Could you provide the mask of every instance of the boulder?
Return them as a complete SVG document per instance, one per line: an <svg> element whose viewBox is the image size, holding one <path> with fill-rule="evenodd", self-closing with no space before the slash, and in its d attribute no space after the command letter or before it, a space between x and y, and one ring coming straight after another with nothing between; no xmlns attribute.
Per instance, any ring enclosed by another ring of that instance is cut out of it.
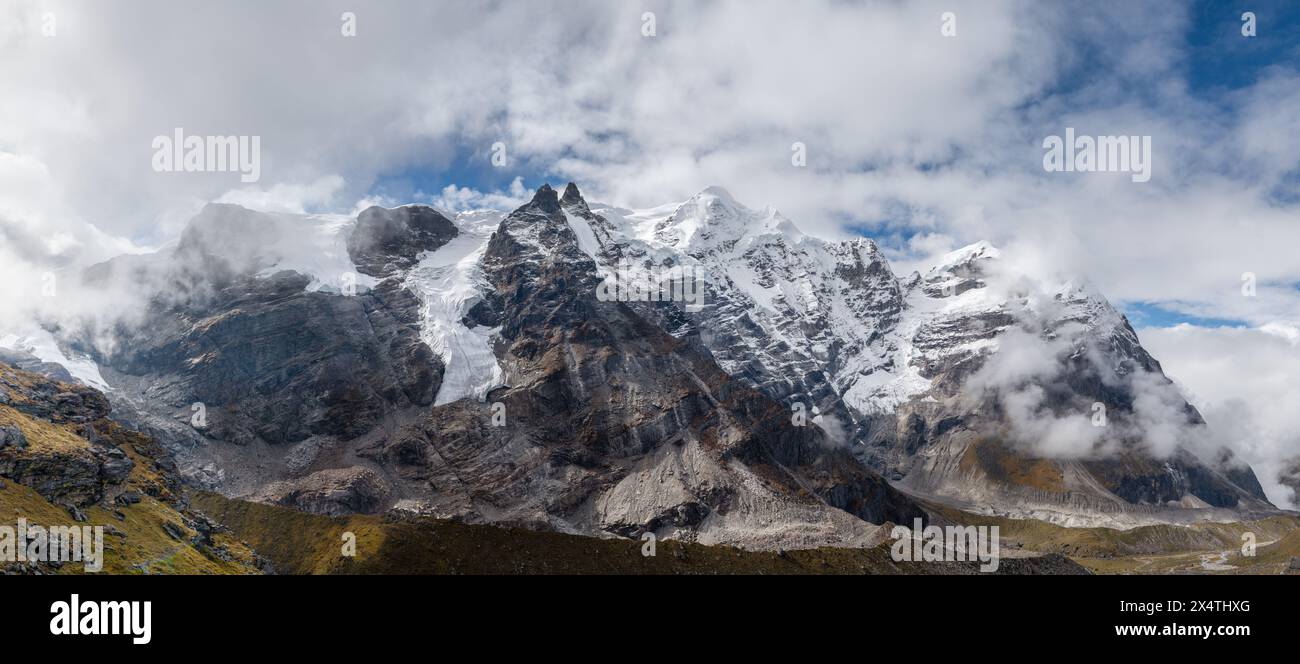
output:
<svg viewBox="0 0 1300 664"><path fill-rule="evenodd" d="M276 483L270 490L270 498L272 502L313 513L333 516L354 513L374 513L380 511L391 491L387 482L372 470L361 467L322 470L298 480Z"/></svg>
<svg viewBox="0 0 1300 664"><path fill-rule="evenodd" d="M22 450L28 446L28 442L21 429L13 425L0 425L0 449L12 446Z"/></svg>
<svg viewBox="0 0 1300 664"><path fill-rule="evenodd" d="M422 253L435 250L457 236L458 232L454 224L433 208L425 206L407 206L390 209L374 206L363 211L358 217L357 226L348 242L348 251L359 271L368 275L383 278L395 271L413 267Z"/></svg>

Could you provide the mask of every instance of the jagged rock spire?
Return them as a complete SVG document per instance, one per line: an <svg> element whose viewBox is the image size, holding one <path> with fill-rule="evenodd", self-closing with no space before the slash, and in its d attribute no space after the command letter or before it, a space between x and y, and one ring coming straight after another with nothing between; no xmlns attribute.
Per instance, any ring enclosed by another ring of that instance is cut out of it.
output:
<svg viewBox="0 0 1300 664"><path fill-rule="evenodd" d="M557 192L551 188L549 184L543 184L537 191L529 205L545 213L557 213L561 211Z"/></svg>
<svg viewBox="0 0 1300 664"><path fill-rule="evenodd" d="M569 182L566 187L561 200L562 203L573 203L583 200L581 195L575 183Z"/></svg>
<svg viewBox="0 0 1300 664"><path fill-rule="evenodd" d="M585 213L589 212L586 202L575 183L570 182L566 187L563 195L561 199L561 205L565 207L571 207Z"/></svg>

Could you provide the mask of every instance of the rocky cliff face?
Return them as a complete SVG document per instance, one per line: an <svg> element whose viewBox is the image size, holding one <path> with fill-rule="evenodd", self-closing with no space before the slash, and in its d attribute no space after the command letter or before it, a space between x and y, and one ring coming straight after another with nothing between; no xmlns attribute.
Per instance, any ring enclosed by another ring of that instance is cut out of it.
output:
<svg viewBox="0 0 1300 664"><path fill-rule="evenodd" d="M884 417L872 418L875 428L865 449L871 460L907 486L972 505L1073 524L1117 525L1219 518L1271 509L1253 473L1211 440L1202 419L1164 375L1159 364L1142 347L1127 320L1084 283L1007 285L990 247L975 246L909 284L909 300L921 308L941 306L914 334L915 360L931 386Z"/></svg>
<svg viewBox="0 0 1300 664"><path fill-rule="evenodd" d="M190 507L181 494L181 478L165 449L152 439L110 420L110 405L100 392L0 364L0 513L11 534L21 518L27 527L49 528L90 526L104 528L102 570L108 572L260 573L266 566L254 553L205 516ZM82 570L82 560L0 560L0 571L21 573L51 573L66 567L73 572Z"/></svg>
<svg viewBox="0 0 1300 664"><path fill-rule="evenodd" d="M709 356L670 335L623 303L597 298L598 271L567 218L585 206L572 186L562 203L554 190L544 186L530 203L504 218L489 242L481 264L490 286L478 314L501 326L497 346L505 384L481 403L465 400L438 407L424 423L367 451L372 458L400 470L406 480L427 485L420 510L575 532L603 532L629 536L650 532L709 543L723 542L758 546L867 541L876 534L870 524L922 515L922 511L814 427L794 427L787 410L719 369Z"/></svg>
<svg viewBox="0 0 1300 664"><path fill-rule="evenodd" d="M997 250L983 242L953 253L928 273L899 278L871 240L828 242L806 235L775 210L750 211L721 189L710 188L681 205L638 211L589 204L571 184L561 195L548 187L510 215L479 210L449 217L424 206L367 209L357 219L259 214L232 206L209 206L163 256L119 259L90 272L103 282L126 275L154 289L145 323L118 329L111 351L72 337L76 350L97 355L118 418L167 441L187 478L223 492L331 515L396 508L474 522L510 523L571 533L634 536L647 532L703 542L763 547L865 543L879 537L874 525L924 515L914 501L891 486L975 510L1031 516L1067 523L1117 525L1239 516L1269 509L1253 475L1202 439L1200 417L1177 394L1121 315L1084 284L1035 282L1003 271ZM670 296L685 278L703 283L703 302ZM1106 425L1092 427L1100 404ZM610 285L634 284L633 296Z"/></svg>
<svg viewBox="0 0 1300 664"><path fill-rule="evenodd" d="M824 431L851 443L855 455L908 490L975 509L1011 513L1080 524L1131 525L1159 520L1235 519L1240 511L1270 511L1254 474L1209 440L1199 414L1179 396L1125 319L1085 283L1042 281L1004 271L998 250L983 242L952 253L926 274L897 278L876 246L866 239L833 243L806 236L777 211L746 209L722 189L710 188L678 207L641 212L599 207L583 222L594 230L591 254L612 274L632 260L632 279L647 279L653 265L690 264L707 274L708 304L698 313L659 304L640 304L680 338L705 347L726 371L787 405L811 407Z"/></svg>
<svg viewBox="0 0 1300 664"><path fill-rule="evenodd" d="M0 455L0 474L34 489L49 501L75 509L115 498L124 490L123 483L135 463L115 445L93 445L88 442L98 439L93 423L102 421L110 412L108 401L99 393L88 388L44 380L6 365L0 365Z"/></svg>
<svg viewBox="0 0 1300 664"><path fill-rule="evenodd" d="M428 514L589 534L637 535L650 531L683 539L765 546L865 543L877 537L875 524L925 516L922 511L815 426L795 426L788 410L720 369L704 349L676 338L625 304L598 299L599 272L569 220L573 214L594 218L574 186L561 197L547 187L529 204L504 217L461 216L454 222L428 208L369 209L324 246L345 249L360 278L352 295L280 244L294 233L293 220L219 206L201 213L168 260L118 261L95 272L104 281L116 270L193 297L156 296L145 324L122 332L113 352L99 357L121 417L170 441L192 480L234 494L327 514L381 511L395 506ZM243 232L256 234L257 250L244 245ZM444 391L446 363L457 363Z"/></svg>
<svg viewBox="0 0 1300 664"><path fill-rule="evenodd" d="M437 250L458 235L458 230L452 222L437 211L426 206L408 206L390 209L373 206L361 212L357 220L357 226L347 240L348 253L361 272L374 277L383 277L414 266L423 252Z"/></svg>
<svg viewBox="0 0 1300 664"><path fill-rule="evenodd" d="M112 351L99 357L122 420L171 442L186 473L202 484L246 493L311 460L325 441L354 439L376 428L382 421L433 403L444 370L440 359L420 340L417 299L394 278L360 282L344 252L333 275L316 275L278 250L312 228L294 229L291 221L227 206L210 206L186 231L178 247L163 260L150 259L137 266L122 260L111 268L159 289L142 323L122 330ZM402 208L392 211L367 210L360 226L342 228L333 249L342 254L342 240L366 267L381 276L456 235L448 220L427 209ZM356 290L320 287L343 275ZM402 222L412 225L407 233L393 230ZM105 281L113 277L99 270L93 276Z"/></svg>

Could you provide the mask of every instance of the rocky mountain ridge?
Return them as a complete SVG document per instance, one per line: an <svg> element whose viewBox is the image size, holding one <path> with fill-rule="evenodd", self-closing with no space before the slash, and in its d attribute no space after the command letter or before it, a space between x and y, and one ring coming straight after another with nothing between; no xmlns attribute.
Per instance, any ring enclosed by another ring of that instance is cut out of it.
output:
<svg viewBox="0 0 1300 664"><path fill-rule="evenodd" d="M1143 348L1128 321L1089 285L1076 279L1050 280L1007 271L996 248L983 241L945 255L927 273L896 277L879 247L865 238L830 243L804 234L776 210L749 210L720 188L709 188L673 210L633 211L599 207L586 223L600 230L594 254L610 268L631 257L637 264L693 263L707 274L709 305L672 323L681 337L695 339L717 357L722 367L783 402L814 407L822 427L853 443L857 456L907 490L974 509L1087 525L1129 526L1163 520L1234 519L1238 510L1268 512L1271 508L1252 472L1209 438L1202 421ZM1017 374L1017 363L1041 365Z"/></svg>
<svg viewBox="0 0 1300 664"><path fill-rule="evenodd" d="M271 570L269 565L217 523L190 505L184 494L181 478L163 445L112 420L110 402L95 389L54 380L0 362L0 514L8 533L0 560L0 573L34 574L94 572L134 573L256 574ZM79 537L73 541L84 548L75 557L54 550L49 542L40 545L12 537L15 531L43 529L72 528L83 534L82 527L101 532L93 545ZM49 554L25 559L14 555L14 546ZM87 565L86 551L99 560Z"/></svg>
<svg viewBox="0 0 1300 664"><path fill-rule="evenodd" d="M869 543L881 537L874 524L907 521L926 512L908 493L978 511L1035 517L1072 525L1134 525L1159 521L1232 520L1271 510L1249 469L1186 447L1182 431L1197 431L1200 416L1176 395L1125 319L1084 283L1041 285L1001 272L998 251L985 242L953 252L927 273L897 277L880 249L866 238L834 243L807 236L776 210L749 210L720 188L707 189L683 204L639 211L588 204L572 183L560 194L547 186L512 214L475 210L449 216L424 205L366 209L357 219L263 214L231 206L209 205L165 255L122 258L88 272L96 284L128 279L154 289L143 324L119 326L111 351L87 336L63 331L67 349L95 358L119 419L166 442L189 481L221 492L325 514L371 513L393 508L439 517L605 536L656 535L757 548ZM665 274L700 276L706 301L698 311L671 301L611 301L597 294L613 280L644 284ZM1178 422L1160 455L1138 434L1154 413ZM1084 428L1097 403L1107 411L1108 436ZM1012 372L1020 344L1041 368Z"/></svg>

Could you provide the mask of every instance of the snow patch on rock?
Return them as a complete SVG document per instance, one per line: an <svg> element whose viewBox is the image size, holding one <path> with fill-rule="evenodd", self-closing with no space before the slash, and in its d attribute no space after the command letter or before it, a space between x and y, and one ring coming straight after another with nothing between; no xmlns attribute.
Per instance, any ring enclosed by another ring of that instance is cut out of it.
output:
<svg viewBox="0 0 1300 664"><path fill-rule="evenodd" d="M339 292L346 284L344 279L352 279L357 289L369 289L378 282L374 277L359 273L348 252L347 240L356 225L356 219L345 215L319 214L308 215L272 214L281 232L277 234L279 241L263 250L269 263L256 276L264 278L286 269L311 277L307 291Z"/></svg>
<svg viewBox="0 0 1300 664"><path fill-rule="evenodd" d="M45 362L61 365L76 379L86 385L104 392L110 392L111 388L101 375L99 367L90 357L80 354L68 354L61 349L52 334L47 330L36 328L21 335L11 334L0 337L0 348L26 352Z"/></svg>
<svg viewBox="0 0 1300 664"><path fill-rule="evenodd" d="M440 405L471 397L482 399L490 389L501 384L504 375L492 348L493 340L501 328L469 327L462 321L473 306L482 299L482 291L488 287L479 264L488 242L502 215L494 211L481 210L459 213L453 220L460 232L457 237L435 251L426 253L418 264L405 277L404 285L421 299L422 339L444 361L445 371L434 405Z"/></svg>

